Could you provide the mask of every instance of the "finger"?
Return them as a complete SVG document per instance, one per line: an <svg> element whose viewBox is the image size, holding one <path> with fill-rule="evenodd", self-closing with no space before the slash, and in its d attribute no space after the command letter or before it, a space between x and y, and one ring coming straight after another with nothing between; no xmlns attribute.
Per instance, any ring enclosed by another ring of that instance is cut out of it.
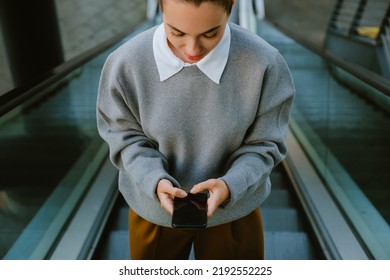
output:
<svg viewBox="0 0 390 280"><path fill-rule="evenodd" d="M173 213L173 199L167 194L162 194L160 197L160 204L162 208L164 208L171 216Z"/></svg>
<svg viewBox="0 0 390 280"><path fill-rule="evenodd" d="M164 193L170 192L169 191L170 189L174 187L173 186L172 184L169 180L165 179L161 179L163 180L160 180L157 186L157 192Z"/></svg>
<svg viewBox="0 0 390 280"><path fill-rule="evenodd" d="M171 193L161 193L159 196L161 208L162 206L168 213L172 215L173 214L174 204L174 197L186 197L187 195L188 194L184 191L178 188L174 188L173 192Z"/></svg>
<svg viewBox="0 0 390 280"><path fill-rule="evenodd" d="M165 193L170 195L173 197L186 197L187 195L187 193L183 190L179 188L173 186L173 185L169 180L163 179L158 183L157 192L157 194Z"/></svg>
<svg viewBox="0 0 390 280"><path fill-rule="evenodd" d="M207 181L199 183L199 184L194 185L192 189L191 188L190 193L194 194L197 193L212 189L211 188L212 182L212 180L207 180Z"/></svg>
<svg viewBox="0 0 390 280"><path fill-rule="evenodd" d="M207 212L207 216L210 218L214 213L218 207L219 204L217 203L215 198L214 197L210 197L207 202L208 209Z"/></svg>
<svg viewBox="0 0 390 280"><path fill-rule="evenodd" d="M157 186L156 192L159 200L160 202L160 206L164 209L170 214L172 215L173 211L173 197L170 193L170 191L173 187L172 183L169 180L163 179L161 180L160 180Z"/></svg>
<svg viewBox="0 0 390 280"><path fill-rule="evenodd" d="M221 204L230 196L230 192L225 182L221 180L217 179L210 179L210 180L200 183L193 188L190 192L193 193L200 192L207 189L209 192L209 198L207 203L208 205L208 217L212 216L219 206Z"/></svg>
<svg viewBox="0 0 390 280"><path fill-rule="evenodd" d="M173 186L173 185L169 180L163 179L159 181L156 192L160 202L161 207L166 210L169 214L173 214L174 203L173 202L174 197L186 197L187 193L183 190L179 188Z"/></svg>
<svg viewBox="0 0 390 280"><path fill-rule="evenodd" d="M178 197L183 198L187 196L188 195L187 192L186 192L183 190L179 188L174 187L171 191L172 191L171 194L172 195L175 197Z"/></svg>

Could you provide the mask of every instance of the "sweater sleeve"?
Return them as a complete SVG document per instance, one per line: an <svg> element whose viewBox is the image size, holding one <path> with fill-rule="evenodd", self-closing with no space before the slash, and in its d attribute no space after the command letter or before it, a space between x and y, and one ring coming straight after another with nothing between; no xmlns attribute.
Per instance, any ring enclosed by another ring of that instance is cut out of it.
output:
<svg viewBox="0 0 390 280"><path fill-rule="evenodd" d="M290 113L294 97L295 91L291 75L286 63L280 54L277 52L273 64L269 66L264 75L262 84L260 101L256 117L246 134L243 143L230 157L228 164L229 168L225 175L220 178L228 185L231 194L230 201L225 208L230 208L248 192L254 193L257 188L265 186L273 167L279 163L285 158L287 151L285 140L288 128Z"/></svg>
<svg viewBox="0 0 390 280"><path fill-rule="evenodd" d="M134 111L137 106L136 104L130 104L121 83L118 81L119 73L114 61L109 58L106 62L102 72L99 87L97 103L97 119L98 131L102 138L108 143L110 152L110 159L116 168L130 176L144 194L154 200L158 199L155 193L156 186L159 181L164 178L169 180L176 186L178 186L177 181L169 175L167 159L157 150L157 144L146 136L138 119Z"/></svg>

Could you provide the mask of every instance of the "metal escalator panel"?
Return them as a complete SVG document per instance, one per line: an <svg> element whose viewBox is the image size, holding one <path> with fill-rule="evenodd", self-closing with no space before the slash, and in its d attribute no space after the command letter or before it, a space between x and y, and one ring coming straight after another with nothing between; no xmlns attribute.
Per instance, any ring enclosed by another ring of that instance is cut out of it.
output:
<svg viewBox="0 0 390 280"><path fill-rule="evenodd" d="M330 194L336 202L363 246L370 258L379 259L390 259L390 207L388 202L390 198L390 174L388 170L390 163L390 148L388 144L390 139L390 98L342 70L327 63L319 56L313 53L281 34L266 28L262 25L263 37L280 50L288 63L293 76L297 92L292 115L291 129L324 182ZM353 89L344 85L347 80L350 85L354 85Z"/></svg>

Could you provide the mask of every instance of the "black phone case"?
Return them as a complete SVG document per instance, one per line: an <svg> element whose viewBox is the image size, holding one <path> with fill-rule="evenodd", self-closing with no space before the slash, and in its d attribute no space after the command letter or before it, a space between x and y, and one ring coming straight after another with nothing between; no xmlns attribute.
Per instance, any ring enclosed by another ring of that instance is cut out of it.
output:
<svg viewBox="0 0 390 280"><path fill-rule="evenodd" d="M188 193L188 196L184 198L175 197L174 202L174 209L172 217L172 227L177 228L203 228L207 226L207 194L203 193L199 193L195 194Z"/></svg>

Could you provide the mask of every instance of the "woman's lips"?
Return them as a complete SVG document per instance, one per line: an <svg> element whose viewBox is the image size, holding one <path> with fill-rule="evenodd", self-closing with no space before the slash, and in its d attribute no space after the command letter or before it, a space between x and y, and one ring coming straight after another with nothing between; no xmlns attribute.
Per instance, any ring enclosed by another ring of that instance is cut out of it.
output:
<svg viewBox="0 0 390 280"><path fill-rule="evenodd" d="M201 59L202 57L202 55L191 56L191 55L186 54L186 56L189 60L193 61L197 61Z"/></svg>

